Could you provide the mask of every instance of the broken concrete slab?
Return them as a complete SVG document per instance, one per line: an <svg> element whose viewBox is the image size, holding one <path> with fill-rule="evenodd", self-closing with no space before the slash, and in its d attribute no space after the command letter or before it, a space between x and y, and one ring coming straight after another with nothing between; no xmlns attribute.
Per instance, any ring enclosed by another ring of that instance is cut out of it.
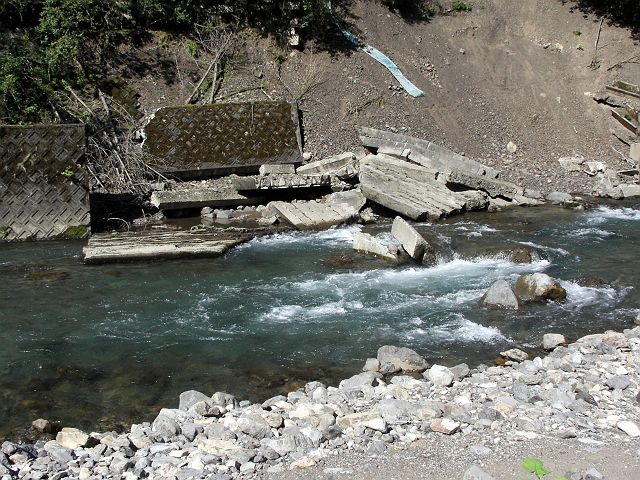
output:
<svg viewBox="0 0 640 480"><path fill-rule="evenodd" d="M473 211L482 210L487 208L489 201L489 197L487 193L482 191L474 190L468 190L457 192L457 194L465 200L464 209L466 211Z"/></svg>
<svg viewBox="0 0 640 480"><path fill-rule="evenodd" d="M499 197L489 199L489 204L487 210L490 212L500 211L506 208L510 208L518 206L515 202L503 199Z"/></svg>
<svg viewBox="0 0 640 480"><path fill-rule="evenodd" d="M278 189L305 188L326 187L331 186L333 179L328 175L309 175L287 174L274 174L266 176L246 176L242 177L234 176L230 179L237 191L252 191Z"/></svg>
<svg viewBox="0 0 640 480"><path fill-rule="evenodd" d="M421 236L417 230L402 218L398 216L393 221L391 232L394 238L398 240L407 254L415 260L421 262L423 258L428 245L425 239Z"/></svg>
<svg viewBox="0 0 640 480"><path fill-rule="evenodd" d="M632 142L630 146L630 158L636 162L636 166L640 165L640 142Z"/></svg>
<svg viewBox="0 0 640 480"><path fill-rule="evenodd" d="M512 183L491 178L455 169L450 172L442 176L446 184L450 186L461 186L475 190L481 190L486 192L493 198L500 196L505 198L510 199L517 195L523 196L524 192L524 188Z"/></svg>
<svg viewBox="0 0 640 480"><path fill-rule="evenodd" d="M278 217L288 222L300 230L319 229L354 221L359 211L346 203L322 203L314 201L289 203L287 202L278 201L267 204L267 213L275 212Z"/></svg>
<svg viewBox="0 0 640 480"><path fill-rule="evenodd" d="M512 198L512 202L519 206L524 207L534 207L544 205L545 202L532 198L521 195L516 195Z"/></svg>
<svg viewBox="0 0 640 480"><path fill-rule="evenodd" d="M259 175L263 176L267 175L278 174L295 174L295 164L265 164L260 166L259 171Z"/></svg>
<svg viewBox="0 0 640 480"><path fill-rule="evenodd" d="M329 203L341 203L346 204L350 206L359 212L365 205L367 200L366 198L359 189L354 189L341 192L336 192L328 196L326 200Z"/></svg>
<svg viewBox="0 0 640 480"><path fill-rule="evenodd" d="M370 200L413 220L439 219L452 213L462 211L469 200L464 196L447 188L445 184L436 180L436 171L389 156L380 154L366 156L360 163L360 177L362 193Z"/></svg>
<svg viewBox="0 0 640 480"><path fill-rule="evenodd" d="M401 263L402 257L399 246L390 244L383 243L380 239L366 233L358 232L353 236L353 249L394 263Z"/></svg>
<svg viewBox="0 0 640 480"><path fill-rule="evenodd" d="M351 152L347 152L342 154L329 157L303 165L297 168L296 173L303 175L333 174L338 176L351 175L349 174L357 175L357 163L356 156Z"/></svg>
<svg viewBox="0 0 640 480"><path fill-rule="evenodd" d="M447 172L456 169L492 178L496 178L500 172L492 168L458 154L446 148L426 140L367 127L358 127L359 136L364 146L370 148L377 149L378 153L393 152L392 154L398 156L406 156L411 161L431 169L441 172Z"/></svg>
<svg viewBox="0 0 640 480"><path fill-rule="evenodd" d="M245 241L250 237L240 235L235 238L209 233L196 233L185 231L183 232L129 232L114 234L100 234L92 236L83 250L84 262L92 264L124 262L162 258L215 257L223 255L232 247Z"/></svg>
<svg viewBox="0 0 640 480"><path fill-rule="evenodd" d="M243 102L239 103L217 103L212 105L194 106L165 107L156 111L145 128L146 139L143 146L153 157L162 161L155 167L161 171L182 179L204 178L232 174L255 174L262 164L292 163L299 165L302 161L302 139L297 102Z"/></svg>
<svg viewBox="0 0 640 480"><path fill-rule="evenodd" d="M640 185L634 184L620 184L618 187L621 191L624 198L640 196Z"/></svg>
<svg viewBox="0 0 640 480"><path fill-rule="evenodd" d="M259 204L263 199L263 197L242 195L232 188L228 189L206 189L187 189L160 191L154 191L151 195L151 203L161 210L172 210L189 208L216 207L233 207L243 205L252 205Z"/></svg>

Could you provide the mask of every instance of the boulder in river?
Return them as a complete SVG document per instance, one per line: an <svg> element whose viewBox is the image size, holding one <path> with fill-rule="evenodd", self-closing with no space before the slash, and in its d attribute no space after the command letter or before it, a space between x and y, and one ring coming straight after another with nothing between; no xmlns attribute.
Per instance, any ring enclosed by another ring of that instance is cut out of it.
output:
<svg viewBox="0 0 640 480"><path fill-rule="evenodd" d="M514 309L518 309L520 305L519 300L510 285L506 280L502 279L493 283L486 293L483 296L480 301L481 305L490 307L494 307Z"/></svg>
<svg viewBox="0 0 640 480"><path fill-rule="evenodd" d="M430 367L426 359L421 356L415 351L405 347L399 347L388 345L378 348L377 358L381 365L390 364L397 367L403 371L408 372L422 372Z"/></svg>
<svg viewBox="0 0 640 480"><path fill-rule="evenodd" d="M566 345L567 341L563 334L543 334L543 348L546 350L552 350L561 345Z"/></svg>
<svg viewBox="0 0 640 480"><path fill-rule="evenodd" d="M566 299L567 293L565 289L556 281L546 274L540 273L522 275L518 278L515 287L515 292L522 301L533 301L554 300L558 301Z"/></svg>

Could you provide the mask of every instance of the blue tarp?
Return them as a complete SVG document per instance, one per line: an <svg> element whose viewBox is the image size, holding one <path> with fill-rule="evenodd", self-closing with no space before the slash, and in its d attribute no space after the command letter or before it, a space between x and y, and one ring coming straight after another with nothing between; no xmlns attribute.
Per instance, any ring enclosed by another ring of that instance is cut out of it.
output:
<svg viewBox="0 0 640 480"><path fill-rule="evenodd" d="M377 61L387 68L409 94L414 97L420 97L424 95L424 93L405 77L396 64L388 57L383 53L371 45L365 44L356 36L346 30L338 20L336 20L337 25L345 37L351 42ZM333 11L331 1L326 2L329 9L332 13Z"/></svg>

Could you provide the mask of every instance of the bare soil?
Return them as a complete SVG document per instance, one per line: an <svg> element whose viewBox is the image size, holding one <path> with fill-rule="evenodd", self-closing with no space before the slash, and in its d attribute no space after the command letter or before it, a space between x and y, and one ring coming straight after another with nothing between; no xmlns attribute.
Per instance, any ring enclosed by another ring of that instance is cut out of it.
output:
<svg viewBox="0 0 640 480"><path fill-rule="evenodd" d="M575 4L558 0L484 0L473 4L473 11L438 15L429 20L408 21L374 1L353 1L351 23L364 40L385 52L426 95L416 100L401 90L389 72L361 51L353 49L338 33L334 45L316 45L308 41L303 50L283 50L273 41L248 32L242 33L242 45L227 68L217 102L277 99L298 100L303 114L305 149L317 158L357 148L359 143L354 126L364 125L391 130L431 140L503 171L501 177L543 191L591 192L593 179L582 172L567 173L560 169L557 158L579 153L588 160L601 161L614 170L628 169L629 148L612 135L611 129L628 136L611 117L610 109L590 97L616 79L640 83L640 64L630 63L608 70L612 66L640 51L640 44L634 39L630 30L603 22L597 52L595 46L601 19L575 9ZM139 92L141 108L147 115L160 106L183 104L210 60L205 53L194 58L188 54L185 42L159 33L150 45L129 55L129 85ZM505 150L508 141L518 145L514 155Z"/></svg>
<svg viewBox="0 0 640 480"><path fill-rule="evenodd" d="M521 467L522 460L531 457L540 459L551 472L546 478L553 479L564 475L568 478L582 478L566 475L575 470L583 474L593 467L607 480L635 480L640 478L640 443L636 440L613 442L583 443L576 439L540 438L530 440L519 438L494 440L494 444L476 436L465 437L458 435L449 437L440 435L402 448L392 447L381 455L370 455L351 453L331 457L315 466L307 469L268 474L263 478L283 480L337 480L341 479L358 480L386 480L391 479L414 480L462 480L465 471L473 465L477 465L497 480L528 480L537 478ZM473 445L482 445L493 450L488 456L477 456L469 449Z"/></svg>

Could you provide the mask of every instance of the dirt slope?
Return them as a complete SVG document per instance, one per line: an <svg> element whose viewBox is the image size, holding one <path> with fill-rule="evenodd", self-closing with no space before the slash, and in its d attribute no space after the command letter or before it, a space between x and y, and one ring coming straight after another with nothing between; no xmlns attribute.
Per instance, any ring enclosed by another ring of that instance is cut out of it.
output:
<svg viewBox="0 0 640 480"><path fill-rule="evenodd" d="M319 157L356 148L359 143L353 126L362 125L386 128L435 141L502 170L502 177L544 190L558 189L588 192L594 180L582 173L567 174L558 168L557 158L578 153L618 170L629 167L620 154L628 155L628 148L609 132L615 126L607 107L597 104L586 92L596 92L618 77L640 84L640 65L631 63L607 72L608 67L640 50L628 30L604 23L596 56L594 46L600 23L598 18L585 15L558 0L533 0L521 3L510 0L484 0L474 5L473 11L438 16L427 22L408 22L374 1L353 1L351 21L367 41L389 55L426 95L416 100L397 89L397 83L385 69L362 52L350 49L339 39L331 52L308 43L303 51L284 52L268 40L250 37L224 83L219 97L232 101L273 98L299 99L303 115L307 151ZM163 104L179 103L207 63L205 58L194 60L176 59L176 65L187 63L180 74L171 76L171 81L148 74L139 84L146 111ZM518 146L515 154L509 154L505 147L510 140ZM597 69L589 68L594 58L602 65Z"/></svg>

